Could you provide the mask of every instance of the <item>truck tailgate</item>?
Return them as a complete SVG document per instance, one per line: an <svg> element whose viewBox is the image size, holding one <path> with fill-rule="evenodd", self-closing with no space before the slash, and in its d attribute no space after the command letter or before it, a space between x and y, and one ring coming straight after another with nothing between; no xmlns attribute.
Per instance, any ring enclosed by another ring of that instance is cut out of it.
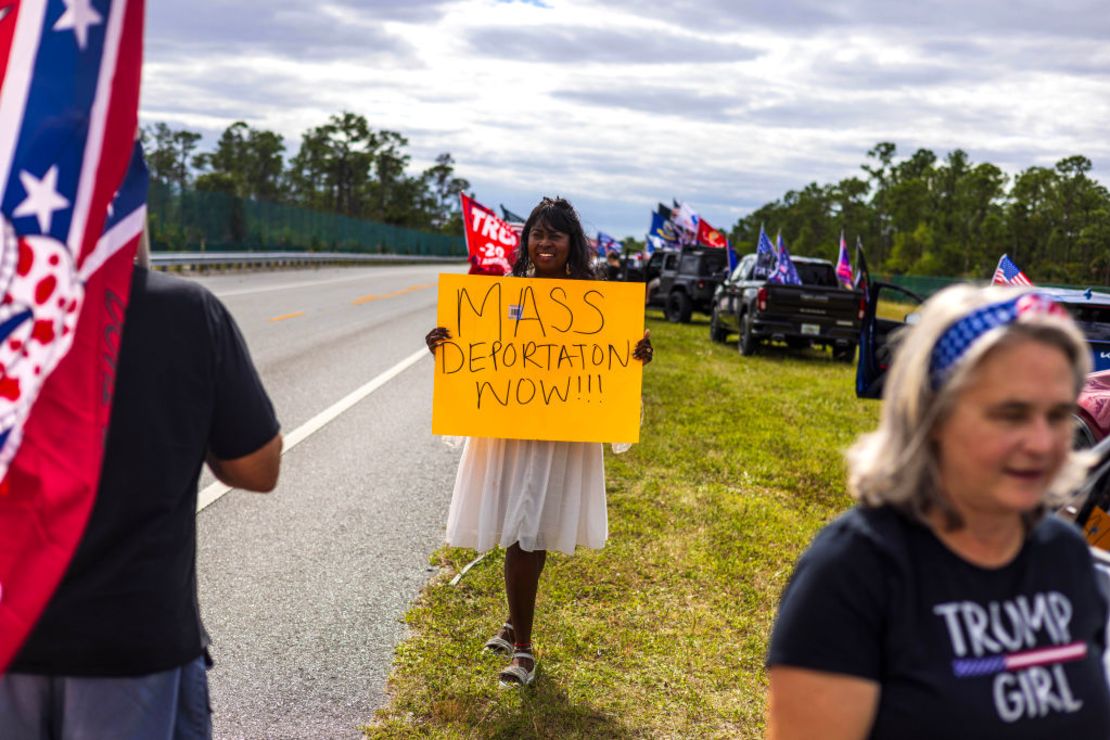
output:
<svg viewBox="0 0 1110 740"><path fill-rule="evenodd" d="M789 286L768 284L767 308L763 312L768 318L773 315L788 315L799 321L807 321L826 326L859 327L858 315L861 297L860 292L820 286Z"/></svg>

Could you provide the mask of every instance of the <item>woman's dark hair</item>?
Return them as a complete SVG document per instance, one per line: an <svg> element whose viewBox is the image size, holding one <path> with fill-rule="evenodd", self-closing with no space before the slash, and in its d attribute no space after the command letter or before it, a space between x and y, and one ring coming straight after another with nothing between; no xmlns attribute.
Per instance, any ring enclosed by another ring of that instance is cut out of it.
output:
<svg viewBox="0 0 1110 740"><path fill-rule="evenodd" d="M512 275L520 277L528 276L533 266L528 251L528 241L531 230L537 225L542 225L548 228L568 235L570 243L567 263L568 277L575 279L595 279L596 275L593 266L591 251L577 213L568 201L560 197L552 198L544 197L538 205L534 208L524 224L515 262L513 266Z"/></svg>

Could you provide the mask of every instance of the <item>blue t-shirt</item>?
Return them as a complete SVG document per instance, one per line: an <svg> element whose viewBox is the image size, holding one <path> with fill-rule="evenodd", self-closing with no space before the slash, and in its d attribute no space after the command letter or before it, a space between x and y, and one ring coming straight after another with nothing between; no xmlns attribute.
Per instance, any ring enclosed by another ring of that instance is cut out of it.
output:
<svg viewBox="0 0 1110 740"><path fill-rule="evenodd" d="M1107 602L1097 583L1087 544L1073 526L1049 516L1033 528L1019 554L1008 565L995 569L980 568L955 555L927 528L888 508L852 509L821 531L799 562L783 594L769 649L767 666L784 665L859 677L880 683L879 704L871 738L919 738L1110 738L1110 699L1102 659L1106 640Z"/></svg>

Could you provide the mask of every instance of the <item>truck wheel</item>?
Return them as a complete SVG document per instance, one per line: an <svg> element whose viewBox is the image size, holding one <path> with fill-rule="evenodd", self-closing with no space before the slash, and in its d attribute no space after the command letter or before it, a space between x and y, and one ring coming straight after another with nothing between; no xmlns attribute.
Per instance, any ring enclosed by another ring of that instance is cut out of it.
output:
<svg viewBox="0 0 1110 740"><path fill-rule="evenodd" d="M738 344L740 354L744 356L751 356L757 353L758 345L758 341L753 334L752 318L750 313L745 313L741 321L741 325L740 338Z"/></svg>
<svg viewBox="0 0 1110 740"><path fill-rule="evenodd" d="M856 344L851 344L842 347L834 346L832 350L833 359L836 361L843 362L849 364L854 362L856 353Z"/></svg>
<svg viewBox="0 0 1110 740"><path fill-rule="evenodd" d="M715 305L712 310L710 322L710 337L712 341L722 343L726 341L728 333L726 328L721 327L718 314L718 309Z"/></svg>
<svg viewBox="0 0 1110 740"><path fill-rule="evenodd" d="M692 312L692 306L689 297L684 293L680 291L674 291L668 298L666 309L666 318L673 323L685 323L689 322Z"/></svg>

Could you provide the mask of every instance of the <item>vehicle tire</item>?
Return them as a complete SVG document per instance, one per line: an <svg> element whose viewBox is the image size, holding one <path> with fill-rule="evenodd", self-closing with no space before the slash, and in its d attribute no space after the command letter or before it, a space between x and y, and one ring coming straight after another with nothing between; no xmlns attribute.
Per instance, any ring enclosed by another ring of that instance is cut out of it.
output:
<svg viewBox="0 0 1110 740"><path fill-rule="evenodd" d="M712 341L722 343L727 340L728 332L725 328L720 326L717 306L713 306L710 321L710 337Z"/></svg>
<svg viewBox="0 0 1110 740"><path fill-rule="evenodd" d="M668 320L673 323L689 323L692 313L692 306L689 297L683 292L679 291L675 291L668 296L665 313Z"/></svg>
<svg viewBox="0 0 1110 740"><path fill-rule="evenodd" d="M740 323L741 324L740 337L738 344L740 354L744 356L751 356L756 354L758 349L758 339L753 335L753 330L751 314L746 312L743 316Z"/></svg>
<svg viewBox="0 0 1110 740"><path fill-rule="evenodd" d="M850 364L854 362L856 354L856 346L854 343L846 346L834 346L832 349L833 360Z"/></svg>

